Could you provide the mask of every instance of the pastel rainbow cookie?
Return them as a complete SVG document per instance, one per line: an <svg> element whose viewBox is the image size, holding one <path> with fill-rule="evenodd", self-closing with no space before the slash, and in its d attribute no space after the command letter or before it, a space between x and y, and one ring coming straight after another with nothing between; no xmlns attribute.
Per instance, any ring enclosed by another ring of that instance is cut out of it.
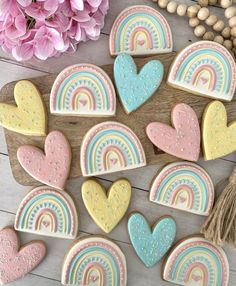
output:
<svg viewBox="0 0 236 286"><path fill-rule="evenodd" d="M122 52L125 52L132 55L143 55L163 53L167 53L172 51L173 47L172 36L170 28L168 23L164 17L159 12L152 8L148 6L142 5L138 5L129 7L121 12L118 16L113 25L111 32L109 41L110 51L111 55L117 55Z"/></svg>
<svg viewBox="0 0 236 286"><path fill-rule="evenodd" d="M171 85L177 88L189 91L196 94L209 97L227 101L231 101L235 91L236 69L235 62L229 51L224 47L216 42L208 41L199 41L188 46L178 54L172 65L167 82Z"/></svg>
<svg viewBox="0 0 236 286"><path fill-rule="evenodd" d="M133 131L125 125L117 122L108 121L96 125L89 130L85 136L82 143L80 156L81 168L83 176L91 176L120 171L141 167L146 165L146 161L145 154L140 141Z"/></svg>
<svg viewBox="0 0 236 286"><path fill-rule="evenodd" d="M78 217L76 209L73 201L69 195L64 191L57 190L46 186L41 186L30 191L21 202L16 215L15 222L15 230L41 235L64 238L70 239L74 239L77 235L78 231Z"/></svg>
<svg viewBox="0 0 236 286"><path fill-rule="evenodd" d="M226 255L222 248L218 247L214 245L206 239L199 236L194 236L181 241L175 246L169 255L164 263L163 272L163 279L170 282L175 283L179 285L192 286L227 286L229 277L229 269L228 260Z"/></svg>
<svg viewBox="0 0 236 286"><path fill-rule="evenodd" d="M51 113L67 115L88 116L111 116L115 115L116 107L116 96L114 87L108 75L100 68L91 64L77 64L64 69L57 77L53 85L50 96L50 109Z"/></svg>
<svg viewBox="0 0 236 286"><path fill-rule="evenodd" d="M61 283L64 285L79 285L124 286L127 284L127 272L125 256L117 245L111 241L105 238L97 236L89 236L79 240L79 241L73 244L66 256L62 268Z"/></svg>
<svg viewBox="0 0 236 286"><path fill-rule="evenodd" d="M212 181L210 177L206 171L202 168L196 164L188 162L178 162L169 164L162 169L157 175L154 179L151 186L149 198L151 202L190 212L195 214L208 216L213 206L214 200L214 186Z"/></svg>

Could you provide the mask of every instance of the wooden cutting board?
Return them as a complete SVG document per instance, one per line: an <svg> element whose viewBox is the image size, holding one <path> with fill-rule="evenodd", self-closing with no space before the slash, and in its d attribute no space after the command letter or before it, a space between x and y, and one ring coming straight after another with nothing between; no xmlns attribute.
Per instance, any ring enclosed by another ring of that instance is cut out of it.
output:
<svg viewBox="0 0 236 286"><path fill-rule="evenodd" d="M146 156L148 165L171 162L176 160L176 158L164 153L156 148L148 139L145 133L145 128L147 124L153 121L159 121L170 124L170 117L171 109L178 103L184 102L190 105L195 111L200 119L207 103L210 102L210 99L190 94L190 93L175 89L166 84L166 79L169 67L175 56L175 53L168 53L170 54L160 55L149 58L136 58L135 61L139 69L151 59L158 59L164 64L165 70L164 80L156 93L141 108L127 116L118 100L116 116L112 118L86 118L73 116L62 116L49 114L49 100L50 90L57 75L49 75L30 79L38 88L42 94L47 106L48 116L48 131L59 130L65 134L71 143L73 154L72 165L70 177L76 177L81 176L80 161L80 146L83 138L87 131L94 125L103 121L112 120L124 123L132 129L139 138L143 146ZM31 137L16 133L5 129L5 133L9 156L13 174L16 180L23 185L38 185L39 183L29 176L20 165L17 159L16 155L18 147L25 144L31 144L43 148L45 137ZM16 82L11 82L3 87L0 92L0 102L14 103L13 90ZM227 109L229 121L236 119L236 97L234 100L225 104ZM113 65L101 66L109 75L113 79Z"/></svg>

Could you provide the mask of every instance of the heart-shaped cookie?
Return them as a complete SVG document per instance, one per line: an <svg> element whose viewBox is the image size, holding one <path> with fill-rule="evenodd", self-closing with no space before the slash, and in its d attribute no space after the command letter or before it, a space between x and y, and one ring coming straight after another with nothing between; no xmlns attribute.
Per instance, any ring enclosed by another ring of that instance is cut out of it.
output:
<svg viewBox="0 0 236 286"><path fill-rule="evenodd" d="M59 189L63 189L67 178L69 174L72 154L70 145L67 139L61 132L57 131L52 131L47 135L45 142L45 153L40 149L34 146L26 145L19 147L17 153L17 157L21 165L32 177L41 182L48 185Z"/></svg>
<svg viewBox="0 0 236 286"><path fill-rule="evenodd" d="M169 216L165 216L160 218L154 225L151 229L145 217L141 213L135 212L129 217L128 224L128 230L131 242L138 256L142 261L146 267L153 267L168 251L172 245L174 241L176 234L176 224L173 218Z"/></svg>
<svg viewBox="0 0 236 286"><path fill-rule="evenodd" d="M180 103L175 106L172 110L171 118L174 128L168 125L158 122L153 122L148 125L146 129L147 136L155 146L167 153L180 158L191 161L197 161L199 157L200 147L200 129L197 116L195 112L188 104Z"/></svg>
<svg viewBox="0 0 236 286"><path fill-rule="evenodd" d="M19 248L20 244L16 232L11 228L5 228L0 231L0 262L1 260L0 267L0 285L4 285L11 282L24 277L28 273L33 270L37 266L38 266L45 256L46 254L46 248L44 243L40 241L33 241L25 245L20 249Z"/></svg>
<svg viewBox="0 0 236 286"><path fill-rule="evenodd" d="M163 77L164 71L163 65L160 61L154 60L150 61L146 64L145 64L138 74L137 72L137 68L133 59L130 55L126 54L121 54L117 56L114 65L114 76L119 95L122 102L124 108L127 113L130 113L138 108L148 100L154 93L158 88L161 83Z"/></svg>
<svg viewBox="0 0 236 286"><path fill-rule="evenodd" d="M14 91L14 95L15 101L17 106L10 104L0 103L0 125L10 130L27 135L36 136L42 136L46 135L46 122L47 120L46 111L43 100L39 92L35 86L29 81L23 80L18 82L15 86Z"/></svg>
<svg viewBox="0 0 236 286"><path fill-rule="evenodd" d="M202 125L202 132L203 142L204 156L205 160L212 160L221 157L225 156L235 151L236 151L236 121L232 122L227 126L227 113L225 108L223 104L219 101L213 101L209 103L204 111Z"/></svg>
<svg viewBox="0 0 236 286"><path fill-rule="evenodd" d="M119 179L113 183L109 189L107 195L105 190L97 181L93 180L89 180L83 183L82 188L82 195L83 201L90 215L98 226L105 232L107 233L111 232L113 228L117 225L124 215L128 207L130 202L132 189L130 184L128 180L124 179Z"/></svg>

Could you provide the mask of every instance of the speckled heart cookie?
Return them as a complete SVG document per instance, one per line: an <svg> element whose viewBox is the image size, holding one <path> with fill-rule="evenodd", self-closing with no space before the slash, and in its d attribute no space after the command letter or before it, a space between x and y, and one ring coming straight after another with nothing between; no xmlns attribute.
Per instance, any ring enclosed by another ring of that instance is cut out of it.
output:
<svg viewBox="0 0 236 286"><path fill-rule="evenodd" d="M83 183L82 188L82 195L83 201L89 213L98 226L105 232L108 233L112 231L114 227L118 224L126 212L130 202L132 190L131 186L128 180L124 179L119 179L112 184L109 189L107 193L103 187L95 180L89 180Z"/></svg>
<svg viewBox="0 0 236 286"><path fill-rule="evenodd" d="M34 178L39 181L45 184L59 189L63 189L69 174L72 154L70 145L67 139L61 132L57 131L51 131L48 135L45 141L45 153L40 149L34 146L26 145L19 147L17 153L17 157L21 165L25 170L28 173Z"/></svg>
<svg viewBox="0 0 236 286"><path fill-rule="evenodd" d="M15 101L17 106L10 104L0 103L0 125L7 129L20 133L27 135L36 136L42 136L46 135L46 126L47 118L46 111L43 100L38 90L32 82L25 80L17 82L14 89L14 95Z"/></svg>
<svg viewBox="0 0 236 286"><path fill-rule="evenodd" d="M44 243L40 241L33 241L27 244L20 248L20 244L16 232L12 228L8 227L1 230L0 233L0 285L4 285L19 279L23 278L26 274L30 272L36 267L37 267L44 258L46 254L46 248Z"/></svg>
<svg viewBox="0 0 236 286"><path fill-rule="evenodd" d="M227 113L225 108L223 104L219 101L213 101L209 103L204 111L202 123L202 130L203 144L204 156L205 160L211 160L225 156L235 151L236 151L236 131L235 133L236 125L236 120L227 125Z"/></svg>
<svg viewBox="0 0 236 286"><path fill-rule="evenodd" d="M189 105L183 103L179 103L173 108L171 116L172 120L173 127L159 122L153 122L149 124L146 129L147 136L153 144L165 152L174 156L180 158L191 161L197 161L199 157L200 149L200 129L197 116L195 112Z"/></svg>
<svg viewBox="0 0 236 286"><path fill-rule="evenodd" d="M120 99L126 112L130 113L138 108L148 100L154 93L158 88L161 83L163 77L164 71L163 65L160 61L154 60L150 61L142 67L139 73L137 72L137 68L133 59L130 55L126 54L121 54L117 56L114 65L114 76Z"/></svg>
<svg viewBox="0 0 236 286"><path fill-rule="evenodd" d="M153 267L168 251L172 245L174 241L176 234L176 224L173 218L169 216L165 216L160 218L154 225L151 229L148 223L145 218L141 213L135 212L130 215L128 222L128 230L131 242L138 256L142 261L146 267Z"/></svg>

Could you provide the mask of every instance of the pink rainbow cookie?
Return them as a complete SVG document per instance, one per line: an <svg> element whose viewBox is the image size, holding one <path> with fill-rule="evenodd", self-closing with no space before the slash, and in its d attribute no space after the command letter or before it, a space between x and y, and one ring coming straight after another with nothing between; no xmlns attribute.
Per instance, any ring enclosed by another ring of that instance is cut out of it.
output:
<svg viewBox="0 0 236 286"><path fill-rule="evenodd" d="M235 92L236 82L236 71L235 60L229 51L222 45L212 41L199 41L188 46L179 53L172 64L169 74L167 82L171 85L179 89L186 90L198 95L204 96L226 101L231 101Z"/></svg>
<svg viewBox="0 0 236 286"><path fill-rule="evenodd" d="M129 7L124 10L119 14L114 23L110 35L109 43L110 51L111 55L117 55L123 52L127 53L131 55L146 55L171 52L173 48L173 44L171 31L168 23L161 13L151 7L143 5L138 5Z"/></svg>
<svg viewBox="0 0 236 286"><path fill-rule="evenodd" d="M22 278L40 264L40 263L44 258L46 254L46 249L45 244L41 241L33 241L28 243L21 248L20 247L20 243L16 233L12 228L8 227L0 230L0 285L4 285L14 281Z"/></svg>
<svg viewBox="0 0 236 286"><path fill-rule="evenodd" d="M110 116L114 116L116 111L116 96L114 87L112 82L108 75L100 68L91 64L77 64L64 69L57 77L53 85L50 96L50 111L54 114L69 115L101 117Z"/></svg>
<svg viewBox="0 0 236 286"><path fill-rule="evenodd" d="M175 106L172 110L171 118L174 128L168 125L158 122L153 122L149 124L146 128L146 132L148 137L155 146L167 153L180 158L190 161L197 161L199 157L200 149L200 129L197 116L195 112L188 104L180 103Z"/></svg>
<svg viewBox="0 0 236 286"><path fill-rule="evenodd" d="M45 142L45 153L40 149L34 146L29 145L25 145L18 148L17 153L17 157L21 165L25 170L28 173L34 178L39 181L50 186L60 189L63 189L66 181L69 175L72 155L70 145L67 139L61 132L57 131L52 131L47 135Z"/></svg>
<svg viewBox="0 0 236 286"><path fill-rule="evenodd" d="M207 216L209 215L213 206L214 200L214 186L212 181L208 173L202 168L198 165L193 163L187 162L176 162L167 165L156 175L152 183L150 190L150 194L149 198L151 202L190 212L195 214Z"/></svg>

